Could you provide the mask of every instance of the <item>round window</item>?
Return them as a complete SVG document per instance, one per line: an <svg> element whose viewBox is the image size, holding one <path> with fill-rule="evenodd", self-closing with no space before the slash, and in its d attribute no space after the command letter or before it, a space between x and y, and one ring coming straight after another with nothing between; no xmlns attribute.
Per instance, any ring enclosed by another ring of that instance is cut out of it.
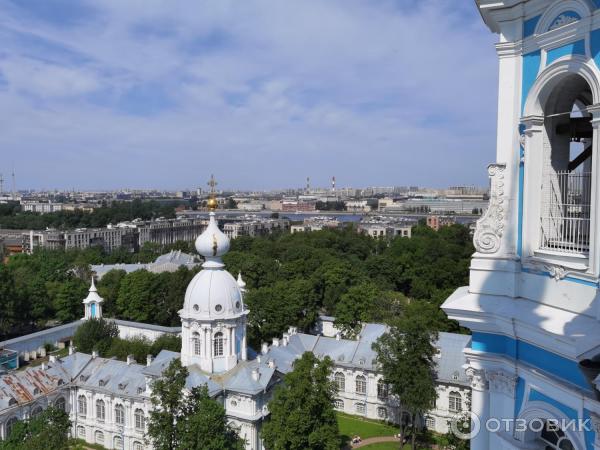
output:
<svg viewBox="0 0 600 450"><path fill-rule="evenodd" d="M196 304L194 305L193 306L193 310L197 312L199 310L199 306Z"/></svg>
<svg viewBox="0 0 600 450"><path fill-rule="evenodd" d="M215 310L218 312L221 312L223 308L222 309L222 305L218 304L215 306Z"/></svg>
<svg viewBox="0 0 600 450"><path fill-rule="evenodd" d="M235 305L236 309L237 309L239 310L241 306L241 304L238 300Z"/></svg>

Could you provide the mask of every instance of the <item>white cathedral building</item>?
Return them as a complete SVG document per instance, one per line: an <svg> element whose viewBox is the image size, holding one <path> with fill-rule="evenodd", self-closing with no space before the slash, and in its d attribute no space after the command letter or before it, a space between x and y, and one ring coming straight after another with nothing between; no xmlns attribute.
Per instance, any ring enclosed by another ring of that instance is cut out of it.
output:
<svg viewBox="0 0 600 450"><path fill-rule="evenodd" d="M52 356L44 364L17 370L18 363L2 368L2 351L26 360L43 354L43 343L68 339L85 320L102 317L102 300L92 282L89 294L83 302L85 315L82 320L0 343L0 439L6 438L16 421L31 417L51 405L67 410L72 423L71 436L112 449L142 450L152 448L146 437L147 423L151 407L151 386L173 359L179 358L189 371L186 388L206 384L210 395L224 405L228 419L245 441L247 450L263 450L260 435L261 424L268 414L267 404L275 388L292 368L293 361L309 350L319 357L329 356L334 362L332 377L338 388L334 406L340 411L375 419L397 421L397 401L390 396L377 368L372 343L387 330L382 324L365 324L357 339L343 339L332 326L332 318L323 317L320 322L325 328L317 335L299 333L293 326L283 336L261 346L259 354L247 348L246 325L248 312L243 301L245 284L239 276L237 280L225 269L221 257L229 250L230 240L219 229L212 212L208 228L196 239L196 248L204 258L203 269L190 281L180 313L182 328L170 328L111 319L117 324L121 337L144 336L152 340L164 333L180 334L182 338L181 353L163 350L153 359L150 355L146 362L135 362L131 356L125 362L82 353L70 346L68 356L60 358ZM438 403L425 419L428 428L442 433L447 432L449 418L468 407L470 389L464 369L463 349L471 341L469 336L441 332L436 347Z"/></svg>
<svg viewBox="0 0 600 450"><path fill-rule="evenodd" d="M472 342L465 351L468 372L472 385L473 436L470 448L476 450L555 449L600 450L600 294L600 134L600 0L477 0L477 6L490 30L498 34L499 80L498 124L496 162L488 167L491 180L491 198L488 213L479 221L474 238L476 252L471 262L470 285L457 290L442 306L449 316L472 330Z"/></svg>

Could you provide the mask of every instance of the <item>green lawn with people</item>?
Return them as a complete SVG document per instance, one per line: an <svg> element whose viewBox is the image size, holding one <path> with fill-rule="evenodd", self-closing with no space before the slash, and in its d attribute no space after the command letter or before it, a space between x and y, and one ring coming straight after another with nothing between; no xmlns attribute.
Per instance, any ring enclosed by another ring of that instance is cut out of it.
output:
<svg viewBox="0 0 600 450"><path fill-rule="evenodd" d="M374 420L366 419L362 417L353 416L341 413L337 413L339 431L346 441L348 441L354 436L360 436L363 440L371 437L392 436L398 433L398 428L384 423L384 422Z"/></svg>

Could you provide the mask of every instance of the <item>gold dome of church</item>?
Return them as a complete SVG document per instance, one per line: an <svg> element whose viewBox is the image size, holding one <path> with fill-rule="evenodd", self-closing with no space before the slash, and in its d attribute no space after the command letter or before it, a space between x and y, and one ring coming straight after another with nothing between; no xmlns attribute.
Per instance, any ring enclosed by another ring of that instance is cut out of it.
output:
<svg viewBox="0 0 600 450"><path fill-rule="evenodd" d="M207 203L207 207L212 210L217 209L218 204L216 199L213 197L212 197L208 199Z"/></svg>
<svg viewBox="0 0 600 450"><path fill-rule="evenodd" d="M217 209L218 205L216 198L215 188L217 184L216 179L215 181L214 175L211 174L210 182L206 183L210 186L210 196L207 202L207 205L208 209L213 210Z"/></svg>

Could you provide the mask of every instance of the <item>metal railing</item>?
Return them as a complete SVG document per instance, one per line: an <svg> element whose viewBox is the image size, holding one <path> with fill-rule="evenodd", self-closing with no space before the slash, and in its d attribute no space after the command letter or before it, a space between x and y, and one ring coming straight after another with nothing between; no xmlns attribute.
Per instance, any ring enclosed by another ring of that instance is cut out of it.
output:
<svg viewBox="0 0 600 450"><path fill-rule="evenodd" d="M540 249L572 254L585 254L589 253L590 235L591 183L591 173L561 171L549 174L544 181L542 196L541 235Z"/></svg>

